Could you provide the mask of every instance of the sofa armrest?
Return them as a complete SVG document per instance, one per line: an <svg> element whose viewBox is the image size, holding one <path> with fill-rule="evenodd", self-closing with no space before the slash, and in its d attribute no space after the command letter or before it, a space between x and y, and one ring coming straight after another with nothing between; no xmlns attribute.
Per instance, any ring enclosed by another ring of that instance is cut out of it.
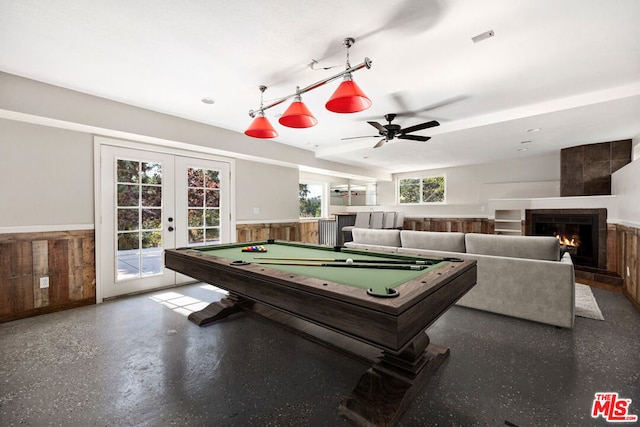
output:
<svg viewBox="0 0 640 427"><path fill-rule="evenodd" d="M572 328L574 323L575 309L575 276L573 264L570 258L564 258L560 261L533 260L521 258L513 258L472 254L465 254L464 257L478 260L478 272L477 285L458 301L460 305L563 327Z"/></svg>

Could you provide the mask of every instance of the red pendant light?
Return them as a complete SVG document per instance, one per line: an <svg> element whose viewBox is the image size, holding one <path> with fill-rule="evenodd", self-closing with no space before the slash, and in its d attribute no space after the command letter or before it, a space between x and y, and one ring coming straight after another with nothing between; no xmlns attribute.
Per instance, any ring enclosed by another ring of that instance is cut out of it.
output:
<svg viewBox="0 0 640 427"><path fill-rule="evenodd" d="M300 96L297 95L294 102L291 104L280 118L278 122L284 126L295 128L308 128L317 124L318 120L314 117L306 106L301 100Z"/></svg>
<svg viewBox="0 0 640 427"><path fill-rule="evenodd" d="M259 88L261 95L260 108L257 112L253 111L250 111L250 116L255 118L251 124L244 133L248 136L256 138L274 138L278 136L278 134L270 123L267 118L264 117L263 98L264 93L267 87L262 84Z"/></svg>
<svg viewBox="0 0 640 427"><path fill-rule="evenodd" d="M352 79L352 73L364 68L371 68L372 61L366 57L362 63L352 67L349 60L349 48L355 43L355 39L349 37L344 39L343 44L347 49L346 56L346 69L339 73L314 83L303 88L297 87L295 94L290 95L270 101L266 106L263 102L263 96L267 87L263 85L259 87L261 93L260 108L256 110L250 110L249 115L255 120L245 132L246 135L257 138L274 138L279 135L264 116L264 111L281 104L295 96L294 102L290 105L279 119L279 123L290 128L308 128L314 126L319 122L301 100L301 94L311 91L343 76L343 81L336 90L326 104L326 108L330 111L338 113L353 113L363 111L371 106L372 102ZM315 60L309 66L312 70Z"/></svg>
<svg viewBox="0 0 640 427"><path fill-rule="evenodd" d="M274 138L278 136L278 134L270 123L267 118L266 119L261 111L258 116L254 120L244 133L248 136L256 138Z"/></svg>
<svg viewBox="0 0 640 427"><path fill-rule="evenodd" d="M330 111L337 113L353 113L362 111L370 107L372 104L371 100L367 97L359 87L352 79L350 72L345 77L343 81L330 98L325 107Z"/></svg>

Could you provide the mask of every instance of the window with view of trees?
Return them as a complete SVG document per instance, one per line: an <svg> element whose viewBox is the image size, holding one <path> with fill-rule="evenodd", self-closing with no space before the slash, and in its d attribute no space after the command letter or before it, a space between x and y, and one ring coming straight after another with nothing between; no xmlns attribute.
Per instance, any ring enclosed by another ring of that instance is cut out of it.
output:
<svg viewBox="0 0 640 427"><path fill-rule="evenodd" d="M187 171L188 193L188 238L189 246L212 244L220 242L220 182L219 171L201 168L195 168L189 167Z"/></svg>
<svg viewBox="0 0 640 427"><path fill-rule="evenodd" d="M413 178L399 179L398 184L399 204L405 204L436 203L443 203L445 200L445 176L439 176L437 177Z"/></svg>
<svg viewBox="0 0 640 427"><path fill-rule="evenodd" d="M116 175L117 197L116 195L117 240L118 280L161 274L161 267L152 261L154 254L159 256L162 252L162 203L163 167L162 163L118 159ZM123 264L136 273L125 272L128 268L122 268Z"/></svg>
<svg viewBox="0 0 640 427"><path fill-rule="evenodd" d="M323 187L321 184L299 183L299 216L302 218L317 218L322 217L322 201Z"/></svg>

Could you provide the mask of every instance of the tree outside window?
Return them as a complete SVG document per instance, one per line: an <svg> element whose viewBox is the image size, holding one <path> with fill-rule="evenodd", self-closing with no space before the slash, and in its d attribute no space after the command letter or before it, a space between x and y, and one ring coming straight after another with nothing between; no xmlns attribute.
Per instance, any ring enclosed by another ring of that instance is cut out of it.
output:
<svg viewBox="0 0 640 427"><path fill-rule="evenodd" d="M323 186L318 184L299 183L299 206L300 210L299 214L301 218L317 218L322 217L322 194Z"/></svg>
<svg viewBox="0 0 640 427"><path fill-rule="evenodd" d="M436 203L443 203L445 200L445 179L443 175L436 177L414 178L399 179L399 204L405 204Z"/></svg>

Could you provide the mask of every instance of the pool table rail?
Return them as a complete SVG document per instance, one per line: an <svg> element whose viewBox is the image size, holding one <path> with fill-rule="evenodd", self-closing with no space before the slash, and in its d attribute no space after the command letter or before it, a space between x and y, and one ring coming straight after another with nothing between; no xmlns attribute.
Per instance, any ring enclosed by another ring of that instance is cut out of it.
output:
<svg viewBox="0 0 640 427"><path fill-rule="evenodd" d="M168 268L221 288L243 298L270 306L393 353L400 353L420 333L430 325L452 304L465 294L475 283L476 268L475 261L464 261L460 263L448 263L442 267L428 272L397 287L400 294L397 298L380 298L368 295L364 289L282 271L256 264L242 265L231 265L230 260L196 250L181 249L165 251L165 263Z"/></svg>

